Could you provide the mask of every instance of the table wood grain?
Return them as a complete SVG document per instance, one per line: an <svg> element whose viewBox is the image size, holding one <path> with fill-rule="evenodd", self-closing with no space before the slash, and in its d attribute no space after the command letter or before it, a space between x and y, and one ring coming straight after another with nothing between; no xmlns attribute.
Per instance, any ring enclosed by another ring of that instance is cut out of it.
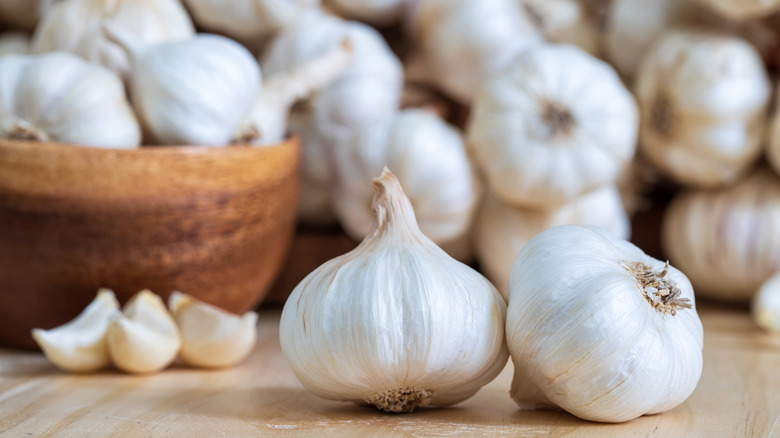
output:
<svg viewBox="0 0 780 438"><path fill-rule="evenodd" d="M112 370L90 375L71 375L58 371L38 353L0 349L0 437L87 437L128 436L151 437L338 436L439 437L448 436L589 437L751 437L780 436L780 341L754 327L746 310L705 305L699 308L705 329L704 372L697 389L688 401L672 411L615 425L585 422L563 412L520 412L508 395L512 372L510 363L500 376L468 401L447 409L428 409L401 415L381 414L371 408L321 399L306 392L296 380L281 353L278 338L279 306L260 310L258 343L252 355L239 366L227 370L203 371L177 364L158 374L147 376L128 375Z"/></svg>

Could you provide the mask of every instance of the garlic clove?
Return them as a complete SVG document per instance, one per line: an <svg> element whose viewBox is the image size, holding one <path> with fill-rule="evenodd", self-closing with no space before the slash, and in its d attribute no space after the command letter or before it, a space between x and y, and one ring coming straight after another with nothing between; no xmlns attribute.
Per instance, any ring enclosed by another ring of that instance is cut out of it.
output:
<svg viewBox="0 0 780 438"><path fill-rule="evenodd" d="M751 309L753 318L757 325L769 333L780 334L780 274L776 274L762 284L758 291L752 300Z"/></svg>
<svg viewBox="0 0 780 438"><path fill-rule="evenodd" d="M181 339L175 322L160 297L145 289L135 295L126 305L121 313L117 312L112 316L108 331L108 349L111 359L116 367L123 371L131 373L149 373L158 371L168 366L175 358L181 346Z"/></svg>
<svg viewBox="0 0 780 438"><path fill-rule="evenodd" d="M106 335L109 323L109 317L120 308L112 290L101 289L94 300L73 320L61 326L49 330L33 329L32 336L49 360L58 367L68 372L86 372L95 371L105 367L109 364L110 360L107 346Z"/></svg>
<svg viewBox="0 0 780 438"><path fill-rule="evenodd" d="M199 301L188 295L176 291L169 298L169 306L179 327L182 339L181 357L191 365L200 367L211 368L232 366L244 360L252 351L256 342L256 335L257 313L250 311L241 316L235 315L212 305Z"/></svg>

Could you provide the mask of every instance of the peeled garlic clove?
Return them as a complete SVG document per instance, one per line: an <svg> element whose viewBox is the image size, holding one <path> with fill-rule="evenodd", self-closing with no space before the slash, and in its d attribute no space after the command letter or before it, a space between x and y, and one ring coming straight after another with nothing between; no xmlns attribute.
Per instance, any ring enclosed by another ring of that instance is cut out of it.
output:
<svg viewBox="0 0 780 438"><path fill-rule="evenodd" d="M116 367L123 371L131 373L149 373L158 371L168 366L176 357L181 345L181 341L176 324L160 297L147 290L140 292L130 299L121 312L116 312L112 317L111 323L108 328L108 349L111 359Z"/></svg>
<svg viewBox="0 0 780 438"><path fill-rule="evenodd" d="M296 376L308 390L324 398L370 404L385 412L410 412L420 407L451 405L469 398L501 371L508 359L503 335L505 303L493 286L473 269L451 258L419 231L411 204L393 174L386 170L373 182L376 192L373 202L376 218L374 228L356 249L323 264L306 277L294 290L283 309L280 326L280 338L282 349Z"/></svg>
<svg viewBox="0 0 780 438"><path fill-rule="evenodd" d="M188 295L178 292L174 292L169 299L169 306L179 328L182 339L181 356L189 364L194 366L211 368L232 366L244 360L252 351L256 342L256 325L258 315L254 312L247 312L242 316L234 315L212 305L199 301Z"/></svg>
<svg viewBox="0 0 780 438"><path fill-rule="evenodd" d="M49 360L58 367L68 372L86 372L95 371L107 366L110 360L107 346L106 337L110 316L120 307L113 292L107 289L101 289L94 300L73 320L61 326L49 330L37 329L32 330L32 336Z"/></svg>
<svg viewBox="0 0 780 438"><path fill-rule="evenodd" d="M767 16L780 9L780 0L698 0L725 17L735 20L744 21L751 20Z"/></svg>
<svg viewBox="0 0 780 438"><path fill-rule="evenodd" d="M762 284L753 298L751 305L752 316L757 325L768 332L776 334L780 334L780 275L776 274Z"/></svg>
<svg viewBox="0 0 780 438"><path fill-rule="evenodd" d="M693 290L687 278L678 270L647 255L630 243L616 238L597 227L562 225L542 232L529 241L517 257L509 281L509 308L507 316L507 342L515 369L511 395L521 408L558 407L586 420L605 422L622 422L647 414L660 413L675 407L687 399L696 386L702 371L703 329L695 309Z"/></svg>

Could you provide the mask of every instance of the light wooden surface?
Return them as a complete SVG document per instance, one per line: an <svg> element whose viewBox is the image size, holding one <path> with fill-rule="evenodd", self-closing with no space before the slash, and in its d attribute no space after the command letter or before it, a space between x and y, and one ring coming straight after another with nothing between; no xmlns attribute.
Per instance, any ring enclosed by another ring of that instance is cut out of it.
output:
<svg viewBox="0 0 780 438"><path fill-rule="evenodd" d="M695 392L686 403L669 412L616 425L589 423L562 412L520 412L507 394L511 378L511 364L500 376L471 399L453 408L424 410L410 414L396 415L381 414L370 408L320 399L306 392L295 379L280 352L277 330L280 308L261 310L257 348L248 360L232 370L204 371L177 366L153 376L131 376L110 370L96 375L67 375L55 369L38 353L0 350L0 436L75 437L134 436L144 437L301 436L410 436L647 437L703 437L780 436L780 341L755 329L745 310L728 310L711 305L699 310L705 327L704 374Z"/></svg>

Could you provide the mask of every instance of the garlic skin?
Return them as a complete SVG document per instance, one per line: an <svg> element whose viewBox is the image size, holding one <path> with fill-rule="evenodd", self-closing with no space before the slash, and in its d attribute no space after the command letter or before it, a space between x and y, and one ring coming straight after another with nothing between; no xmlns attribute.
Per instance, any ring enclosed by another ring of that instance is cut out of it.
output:
<svg viewBox="0 0 780 438"><path fill-rule="evenodd" d="M615 181L621 170L634 156L638 126L638 111L633 98L610 66L576 47L567 45L539 45L524 52L505 70L488 83L475 101L467 129L468 143L493 193L508 204L540 209L551 208L564 204L587 192Z"/></svg>
<svg viewBox="0 0 780 438"><path fill-rule="evenodd" d="M95 147L128 149L138 147L141 140L141 129L127 100L123 83L114 73L100 66L89 63L70 53L56 52L42 55L8 55L0 58L0 137L18 140L63 142Z"/></svg>
<svg viewBox="0 0 780 438"><path fill-rule="evenodd" d="M677 195L666 210L662 225L662 244L671 261L688 275L695 286L698 295L726 301L737 301L748 302L763 282L780 270L780 204L780 179L768 169L760 168L732 187L716 190L700 190L690 189Z"/></svg>
<svg viewBox="0 0 780 438"><path fill-rule="evenodd" d="M597 55L600 51L601 36L595 22L586 12L585 7L580 0L520 0L526 11L528 16L548 42L573 44L592 54Z"/></svg>
<svg viewBox="0 0 780 438"><path fill-rule="evenodd" d="M516 257L529 240L541 231L559 225L592 225L600 227L619 239L628 239L631 232L631 225L619 192L614 185L607 185L579 197L561 207L550 210L537 210L505 205L490 193L486 196L479 210L474 231L475 249L481 270L506 299L509 276Z"/></svg>
<svg viewBox="0 0 780 438"><path fill-rule="evenodd" d="M373 204L377 216L374 229L353 251L326 262L311 273L296 287L284 306L280 326L280 339L283 352L297 377L308 390L327 399L370 404L385 412L410 412L417 408L455 404L470 397L499 373L506 363L507 355L503 331L505 304L495 288L477 272L451 258L420 232L416 225L414 213L397 180L388 170L374 181L376 193Z"/></svg>
<svg viewBox="0 0 780 438"><path fill-rule="evenodd" d="M740 38L699 30L672 30L660 37L646 55L638 69L634 88L642 117L640 136L640 149L665 175L682 184L701 187L712 187L734 183L754 163L760 154L767 106L771 95L771 87L768 76L760 56L754 48Z"/></svg>
<svg viewBox="0 0 780 438"><path fill-rule="evenodd" d="M182 340L180 353L185 362L194 366L206 368L220 368L232 366L244 360L252 351L256 342L257 313L250 311L241 316L232 314L212 305L199 301L188 295L175 291L169 298L169 307L179 328Z"/></svg>
<svg viewBox="0 0 780 438"><path fill-rule="evenodd" d="M751 302L751 312L753 319L759 327L770 333L776 334L780 334L780 275L776 274L761 285Z"/></svg>
<svg viewBox="0 0 780 438"><path fill-rule="evenodd" d="M30 54L30 39L26 34L19 32L5 32L0 35L0 57L13 54L22 55Z"/></svg>
<svg viewBox="0 0 780 438"><path fill-rule="evenodd" d="M179 0L69 0L59 2L48 11L36 29L33 39L33 53L43 53L57 51L67 51L72 52L92 62L100 64L116 72L125 79L129 73L130 66L126 52L107 38L101 30L102 23L109 23L134 35L140 40L148 44L189 39L195 35L194 28L189 16Z"/></svg>
<svg viewBox="0 0 780 438"><path fill-rule="evenodd" d="M94 300L73 320L63 325L49 330L33 329L32 336L45 355L47 359L59 368L65 371L78 373L96 371L106 367L110 361L106 338L110 316L120 308L112 290L101 289Z"/></svg>
<svg viewBox="0 0 780 438"><path fill-rule="evenodd" d="M723 16L727 18L739 21L743 21L752 20L767 16L779 10L780 10L780 0L699 0L701 3L706 5Z"/></svg>
<svg viewBox="0 0 780 438"><path fill-rule="evenodd" d="M408 0L329 0L327 4L338 11L340 15L376 26L381 27L390 25L399 20L404 10L405 4Z"/></svg>
<svg viewBox="0 0 780 438"><path fill-rule="evenodd" d="M134 108L152 143L167 145L195 145L226 146L235 138L251 113L261 88L261 74L259 66L252 55L237 42L217 35L200 34L190 40L147 45L124 30L109 23L103 27L108 37L126 50L129 55L131 70L129 89Z"/></svg>
<svg viewBox="0 0 780 438"><path fill-rule="evenodd" d="M176 357L181 346L181 340L176 324L161 298L148 290L143 290L131 298L126 304L121 312L116 312L112 317L107 333L107 342L109 354L114 365L121 370L130 373L151 373L159 371L168 366Z"/></svg>
<svg viewBox="0 0 780 438"><path fill-rule="evenodd" d="M531 239L517 257L509 281L509 304L506 329L508 347L515 367L515 373L510 394L522 409L558 407L586 420L604 422L624 422L642 415L664 412L684 402L695 388L702 371L703 329L695 309L693 290L687 278L677 269L646 255L634 245L614 237L598 227L563 225L546 230Z"/></svg>

